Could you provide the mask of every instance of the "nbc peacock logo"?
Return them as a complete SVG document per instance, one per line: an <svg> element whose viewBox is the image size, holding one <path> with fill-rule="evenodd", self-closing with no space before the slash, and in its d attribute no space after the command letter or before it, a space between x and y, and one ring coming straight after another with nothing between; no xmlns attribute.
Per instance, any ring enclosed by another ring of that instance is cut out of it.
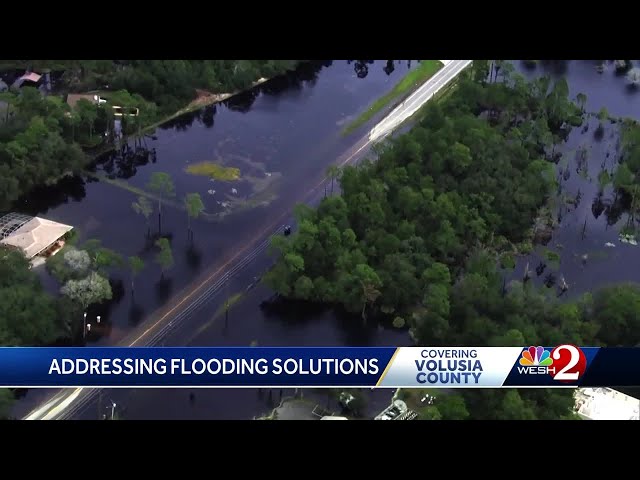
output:
<svg viewBox="0 0 640 480"><path fill-rule="evenodd" d="M532 375L546 375L548 374L555 375L555 369L552 365L554 363L549 351L543 347L539 346L531 346L526 349L524 349L519 360L518 373Z"/></svg>
<svg viewBox="0 0 640 480"><path fill-rule="evenodd" d="M528 349L523 351L519 360L519 364L522 366L543 366L547 367L553 364L553 360L550 356L550 352L543 347L539 346L535 347L531 345Z"/></svg>
<svg viewBox="0 0 640 480"><path fill-rule="evenodd" d="M517 365L517 370L519 374L539 375L548 374L552 376L553 380L574 383L580 380L587 370L587 359L585 354L582 349L574 345L567 344L563 344L553 348L546 348L539 346L533 346L523 349Z"/></svg>

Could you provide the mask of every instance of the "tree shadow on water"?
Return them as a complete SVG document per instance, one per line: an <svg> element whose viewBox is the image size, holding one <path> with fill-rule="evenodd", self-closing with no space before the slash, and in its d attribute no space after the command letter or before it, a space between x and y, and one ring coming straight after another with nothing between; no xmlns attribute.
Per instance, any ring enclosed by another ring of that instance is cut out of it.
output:
<svg viewBox="0 0 640 480"><path fill-rule="evenodd" d="M568 70L570 60L542 60L540 63L545 71L552 74L557 76L566 74Z"/></svg>
<svg viewBox="0 0 640 480"><path fill-rule="evenodd" d="M190 244L185 250L185 256L188 267L193 270L197 272L200 268L202 263L202 253L194 244Z"/></svg>
<svg viewBox="0 0 640 480"><path fill-rule="evenodd" d="M289 299L279 296L274 296L260 303L260 309L268 320L278 321L288 325L292 325L305 323L317 320L330 309L327 305L303 301Z"/></svg>
<svg viewBox="0 0 640 480"><path fill-rule="evenodd" d="M333 319L338 331L343 335L345 345L356 346L367 346L371 344L379 323L373 319L364 323L361 315L350 313L341 308L336 308L333 312Z"/></svg>
<svg viewBox="0 0 640 480"><path fill-rule="evenodd" d="M310 62L306 62L298 66L295 70L276 76L258 87L262 93L268 96L277 96L293 90L300 90L304 85L313 86L316 82L320 71L325 67L331 66L332 61L314 61Z"/></svg>
<svg viewBox="0 0 640 480"><path fill-rule="evenodd" d="M14 204L22 213L33 215L43 215L49 210L70 202L80 202L85 198L86 194L85 184L90 182L79 176L68 176L63 178L54 184L41 186L34 189L26 195L18 199Z"/></svg>
<svg viewBox="0 0 640 480"><path fill-rule="evenodd" d="M246 113L250 111L255 101L258 97L260 93L259 86L251 89L237 94L222 102L229 110L242 113Z"/></svg>
<svg viewBox="0 0 640 480"><path fill-rule="evenodd" d="M144 308L134 301L131 303L128 314L128 318L129 324L133 326L138 325L141 320L143 319L145 311Z"/></svg>
<svg viewBox="0 0 640 480"><path fill-rule="evenodd" d="M173 283L172 279L168 277L161 278L155 285L156 296L160 304L164 304L170 296L172 291Z"/></svg>
<svg viewBox="0 0 640 480"><path fill-rule="evenodd" d="M213 128L215 120L215 115L217 111L216 104L205 107L203 110L201 121L203 125L207 128Z"/></svg>
<svg viewBox="0 0 640 480"><path fill-rule="evenodd" d="M200 119L202 114L202 110L196 110L196 111L183 114L173 119L167 121L158 127L162 130L169 130L174 129L177 131L185 131L190 128L195 121Z"/></svg>

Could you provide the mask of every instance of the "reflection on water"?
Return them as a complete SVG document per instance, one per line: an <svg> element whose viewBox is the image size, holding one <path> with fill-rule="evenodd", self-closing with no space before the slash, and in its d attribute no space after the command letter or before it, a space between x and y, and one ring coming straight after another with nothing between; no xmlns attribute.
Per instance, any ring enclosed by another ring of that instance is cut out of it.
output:
<svg viewBox="0 0 640 480"><path fill-rule="evenodd" d="M86 184L92 182L79 176L66 176L55 184L42 186L38 187L28 195L18 199L13 206L12 210L31 215L43 215L50 210L61 206L69 202L80 202L86 197Z"/></svg>
<svg viewBox="0 0 640 480"><path fill-rule="evenodd" d="M559 254L559 262L549 262L545 248L538 247L534 254L519 259L512 278L519 278L527 265L544 265L545 274L538 281L542 284L548 283L554 288L556 280L565 279L569 286L566 299L608 284L624 281L638 281L637 272L640 267L640 253L636 247L619 242L618 235L629 219L630 198L601 181L605 172L610 176L615 172L620 158L619 123L615 120L599 129L599 121L592 117L580 128L574 128L563 149L557 166L559 188L554 214L558 224L545 247ZM597 112L604 106L611 115L640 119L640 96L630 96L626 78L615 71L613 61L558 61L541 63L536 67L520 67L527 77L547 73L555 77L566 75L572 97L582 92L587 98L587 112Z"/></svg>
<svg viewBox="0 0 640 480"><path fill-rule="evenodd" d="M147 264L136 283L135 304L131 300L128 271L117 272L125 281L125 296L118 295L106 306L100 306L104 319L114 325L109 342L141 320L143 313L148 314L208 268L221 262L272 221L275 212L284 212L323 175L327 165L344 152L355 140L340 137L338 122L356 114L390 88L406 71L406 61L390 61L396 68L391 70L389 61L319 61L303 65L295 71L270 80L247 92L172 120L152 134L143 136L99 157L91 169L100 178L114 179L114 183L76 176L65 178L56 184L38 189L15 205L16 210L39 215L74 226L80 237L80 243L90 238L99 238L105 246L127 256L137 255ZM175 266L165 273L165 281L159 284L160 270L155 261L157 230L157 208L150 218L150 236L144 217L133 212L132 205L155 171L167 172L175 183L176 197L163 208L163 236L171 238ZM202 218L193 221L193 242L187 237L187 215L180 207L184 194L194 192L201 194L207 212L216 212L222 203L251 196L259 188L267 189L266 198L273 202L258 210L246 212L218 223ZM185 173L187 165L207 160L241 169L242 179L233 185ZM269 178L278 180L271 188ZM51 285L51 290L56 291L60 286Z"/></svg>

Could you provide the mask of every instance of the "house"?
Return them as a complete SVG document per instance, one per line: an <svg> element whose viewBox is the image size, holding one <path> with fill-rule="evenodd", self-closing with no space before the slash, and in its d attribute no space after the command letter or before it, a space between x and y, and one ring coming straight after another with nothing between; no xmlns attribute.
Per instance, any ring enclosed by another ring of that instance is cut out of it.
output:
<svg viewBox="0 0 640 480"><path fill-rule="evenodd" d="M585 388L574 391L575 405L575 410L581 418L592 420L640 420L640 400L613 389L609 388Z"/></svg>
<svg viewBox="0 0 640 480"><path fill-rule="evenodd" d="M42 83L43 76L39 74L34 72L27 72L21 76L12 84L12 88L17 89L27 86L33 87L38 89Z"/></svg>
<svg viewBox="0 0 640 480"><path fill-rule="evenodd" d="M83 99L91 103L98 105L106 103L107 100L103 98L96 94L68 94L67 97L66 102L72 109L75 108L78 102Z"/></svg>
<svg viewBox="0 0 640 480"><path fill-rule="evenodd" d="M64 245L64 238L74 227L37 217L12 213L0 217L0 246L20 250L27 259L31 260L33 265L35 258L41 256L40 260L56 254Z"/></svg>

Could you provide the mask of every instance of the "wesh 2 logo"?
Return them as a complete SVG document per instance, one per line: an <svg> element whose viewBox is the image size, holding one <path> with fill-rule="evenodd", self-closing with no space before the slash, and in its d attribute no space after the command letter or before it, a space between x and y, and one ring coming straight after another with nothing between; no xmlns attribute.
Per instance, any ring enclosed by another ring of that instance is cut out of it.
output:
<svg viewBox="0 0 640 480"><path fill-rule="evenodd" d="M522 352L517 369L519 374L540 375L551 375L553 380L574 382L585 374L587 361L583 351L579 348L573 345L564 344L556 347L550 351L540 346L531 346Z"/></svg>

